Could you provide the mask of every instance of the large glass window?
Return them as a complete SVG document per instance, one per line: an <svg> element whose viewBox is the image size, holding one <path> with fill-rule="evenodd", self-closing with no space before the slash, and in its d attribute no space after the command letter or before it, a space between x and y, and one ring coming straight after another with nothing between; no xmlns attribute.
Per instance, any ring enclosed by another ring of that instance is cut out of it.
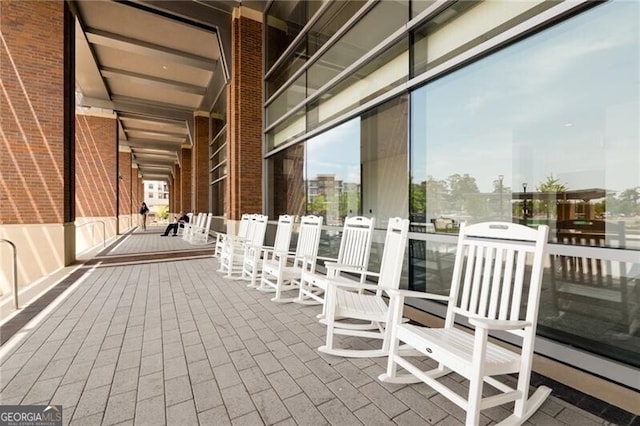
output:
<svg viewBox="0 0 640 426"><path fill-rule="evenodd" d="M306 74L303 74L273 100L266 108L266 125L269 126L282 117L288 111L302 102L306 97Z"/></svg>
<svg viewBox="0 0 640 426"><path fill-rule="evenodd" d="M640 362L640 338L637 334L640 305L640 259L634 262L628 251L640 250L640 129L637 122L640 115L640 50L639 3L618 1L605 3L426 85L411 94L411 196L410 211L414 231L442 234L455 233L461 220L475 222L497 219L525 223L529 225L548 224L551 229L552 254L545 273L539 333L638 366ZM412 285L429 289L429 274L439 273L445 283L450 275L447 247L436 244L447 239L428 235L426 246L414 246ZM606 248L620 249L620 255L612 257ZM575 245L583 246L582 251L568 250Z"/></svg>
<svg viewBox="0 0 640 426"><path fill-rule="evenodd" d="M290 79L305 63L308 57L312 56L350 19L365 2L361 0L355 1L347 1L331 2L318 19L309 29L309 32L299 41L297 46L290 52L287 58L281 61L282 65L272 72L267 81L266 87L267 91L266 99L268 99Z"/></svg>
<svg viewBox="0 0 640 426"><path fill-rule="evenodd" d="M297 1L293 0L291 1L276 1L272 2L266 15L267 27L266 50L266 60L267 70L271 68L304 27L310 18L318 9L323 1L308 0L303 0Z"/></svg>
<svg viewBox="0 0 640 426"><path fill-rule="evenodd" d="M408 161L407 157L408 109L407 96L400 96L364 114L361 119L362 194L363 215L375 217L376 222L375 227L381 229L386 229L388 218L397 216L406 217L408 209Z"/></svg>
<svg viewBox="0 0 640 426"><path fill-rule="evenodd" d="M342 226L345 217L361 214L376 218L376 228L386 229L388 217L400 216L406 217L408 209L408 162L407 158L408 108L407 96L400 96L307 141L269 157L271 168L271 186L274 197L274 215L285 214L315 214L324 216L326 226ZM304 180L305 186L301 187L303 160L305 173ZM300 207L300 198L307 202Z"/></svg>
<svg viewBox="0 0 640 426"><path fill-rule="evenodd" d="M465 1L455 2L449 7L428 21L414 32L413 75L418 75L458 55L499 34L557 4L556 2L539 0L529 0L527 1ZM418 5L413 1L413 10L417 12L423 12L422 6L429 6L429 2L417 2L424 4Z"/></svg>
<svg viewBox="0 0 640 426"><path fill-rule="evenodd" d="M211 138L209 146L209 180L210 184L209 191L210 196L211 212L216 216L225 216L226 192L227 162L227 133L226 129L227 115L227 91L223 90L211 109L210 116L209 134ZM218 231L222 230L222 223L214 220L213 229Z"/></svg>
<svg viewBox="0 0 640 426"><path fill-rule="evenodd" d="M331 226L342 226L346 217L358 215L360 211L360 118L355 118L312 139L307 142L306 182L307 188L307 213L324 216L324 224Z"/></svg>
<svg viewBox="0 0 640 426"><path fill-rule="evenodd" d="M407 22L408 14L408 5L407 0L390 0L379 3L371 10L335 44L328 49L317 62L312 65L307 72L308 95L313 93L366 53Z"/></svg>
<svg viewBox="0 0 640 426"><path fill-rule="evenodd" d="M312 104L308 116L308 130L369 101L407 81L409 60L408 49L408 42L406 38L387 49L361 68L330 89L317 101Z"/></svg>
<svg viewBox="0 0 640 426"><path fill-rule="evenodd" d="M296 215L300 216L305 214L304 149L304 144L299 144L282 151L270 157L268 170L269 176L269 185L272 190L272 207L269 209L271 218L274 219L283 214Z"/></svg>

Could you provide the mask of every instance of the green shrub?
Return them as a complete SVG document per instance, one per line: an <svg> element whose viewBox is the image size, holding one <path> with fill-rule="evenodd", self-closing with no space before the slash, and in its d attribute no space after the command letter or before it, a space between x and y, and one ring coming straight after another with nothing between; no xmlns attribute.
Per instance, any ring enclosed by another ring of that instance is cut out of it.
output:
<svg viewBox="0 0 640 426"><path fill-rule="evenodd" d="M167 219L169 215L169 209L167 205L162 205L157 207L157 217L161 219Z"/></svg>

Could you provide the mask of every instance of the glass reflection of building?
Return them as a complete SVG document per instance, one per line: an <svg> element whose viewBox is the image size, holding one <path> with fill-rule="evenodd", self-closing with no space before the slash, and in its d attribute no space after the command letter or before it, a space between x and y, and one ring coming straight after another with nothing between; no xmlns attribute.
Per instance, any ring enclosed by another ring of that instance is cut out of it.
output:
<svg viewBox="0 0 640 426"><path fill-rule="evenodd" d="M640 359L640 89L637 76L640 69L640 3L621 0L606 2L450 2L396 0L380 2L273 2L266 14L265 130L268 211L270 215L324 212L329 225L340 226L345 215L375 216L377 229L384 229L390 216L410 217L412 230L404 281L410 289L447 293L457 226L463 221L508 220L534 226L547 223L552 230L538 332L544 354L637 390ZM415 306L437 315L441 308L433 302Z"/></svg>

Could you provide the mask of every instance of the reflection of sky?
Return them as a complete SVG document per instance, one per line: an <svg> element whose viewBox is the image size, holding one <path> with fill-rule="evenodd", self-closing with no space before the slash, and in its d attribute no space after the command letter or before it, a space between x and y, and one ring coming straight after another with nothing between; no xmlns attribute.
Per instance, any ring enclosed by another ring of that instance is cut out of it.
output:
<svg viewBox="0 0 640 426"><path fill-rule="evenodd" d="M352 183L360 183L360 118L355 118L319 135L308 141L307 146L307 162L306 179L313 179L319 174L335 174L337 179Z"/></svg>
<svg viewBox="0 0 640 426"><path fill-rule="evenodd" d="M564 23L530 38L416 91L413 97L413 182L423 181L427 175L442 180L455 173L474 176L481 191L491 191L498 175L504 175L504 185L519 192L522 182L528 182L530 191L552 175L570 189L599 187L619 191L640 185L640 107L640 35L638 2L615 1L597 7Z"/></svg>

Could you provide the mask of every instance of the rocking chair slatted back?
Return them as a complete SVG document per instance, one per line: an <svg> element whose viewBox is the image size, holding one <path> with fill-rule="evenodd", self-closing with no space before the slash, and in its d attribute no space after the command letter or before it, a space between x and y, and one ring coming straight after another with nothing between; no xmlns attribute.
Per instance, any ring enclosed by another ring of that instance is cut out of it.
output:
<svg viewBox="0 0 640 426"><path fill-rule="evenodd" d="M380 266L380 273L379 282L388 288L391 282L390 288L398 288L402 271L404 254L406 246L408 227L408 220L397 217L395 218L390 218L384 244L384 249ZM380 295L382 291L378 290L377 294Z"/></svg>
<svg viewBox="0 0 640 426"><path fill-rule="evenodd" d="M275 252L286 252L289 250L291 237L292 234L294 218L289 215L280 215L279 217L277 229L273 247Z"/></svg>
<svg viewBox="0 0 640 426"><path fill-rule="evenodd" d="M459 286L452 286L445 328L453 325L456 314L470 318L479 317L495 320L506 320L515 321L520 320L533 321L537 315L539 294L541 285L540 268L534 268L529 281L525 281L525 274L528 260L535 265L542 261L539 246L539 231L529 228L519 229L518 240L500 240L505 225L489 222L468 227L467 231L461 226L460 233L466 232L465 237L458 244L456 257L463 260L456 262L453 273L453 282L460 282ZM526 292L530 293L525 314L522 318L521 301ZM522 330L511 330L515 334L522 335Z"/></svg>
<svg viewBox="0 0 640 426"><path fill-rule="evenodd" d="M294 265L299 266L303 265L306 261L308 263L313 262L315 265L315 259L318 251L323 218L315 215L302 216L299 232L295 255Z"/></svg>
<svg viewBox="0 0 640 426"><path fill-rule="evenodd" d="M346 219L341 239L337 263L342 264L362 267L366 269L369 258L374 219L360 216Z"/></svg>
<svg viewBox="0 0 640 426"><path fill-rule="evenodd" d="M243 214L241 217L237 235L238 237L242 238L246 237L248 229L249 223L253 215L249 214Z"/></svg>

